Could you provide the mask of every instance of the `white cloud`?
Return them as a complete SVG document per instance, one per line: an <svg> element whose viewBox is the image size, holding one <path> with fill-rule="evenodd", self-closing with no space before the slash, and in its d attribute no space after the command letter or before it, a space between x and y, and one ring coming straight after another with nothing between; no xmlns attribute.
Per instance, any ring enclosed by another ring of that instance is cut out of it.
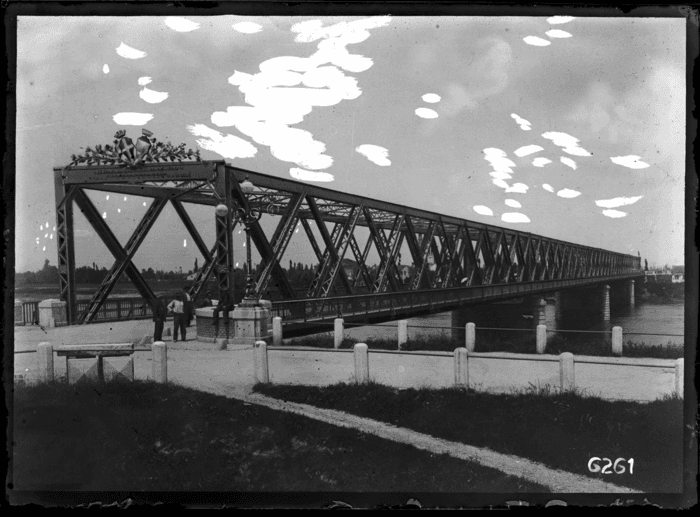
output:
<svg viewBox="0 0 700 517"><path fill-rule="evenodd" d="M561 190L557 192L557 196L565 198L573 198L577 197L581 195L581 192L580 192L566 188Z"/></svg>
<svg viewBox="0 0 700 517"><path fill-rule="evenodd" d="M262 31L262 26L256 23L252 22L241 22L233 25L233 29L241 33L250 34L256 33Z"/></svg>
<svg viewBox="0 0 700 517"><path fill-rule="evenodd" d="M478 206L473 206L472 209L477 213L481 215L489 216L493 216L493 211L489 208L485 206L481 205L476 205Z"/></svg>
<svg viewBox="0 0 700 517"><path fill-rule="evenodd" d="M494 179L501 180L511 179L513 175L506 172L497 171L495 171L488 174Z"/></svg>
<svg viewBox="0 0 700 517"><path fill-rule="evenodd" d="M388 149L375 145L365 144L357 147L356 151L366 157L371 161L376 164L382 166L387 166L391 165L391 161L388 158Z"/></svg>
<svg viewBox="0 0 700 517"><path fill-rule="evenodd" d="M140 98L145 101L153 104L162 102L168 98L168 93L155 91L144 87L139 94Z"/></svg>
<svg viewBox="0 0 700 517"><path fill-rule="evenodd" d="M551 42L535 36L528 36L524 38L523 39L524 42L530 45L537 46L547 46L551 44Z"/></svg>
<svg viewBox="0 0 700 517"><path fill-rule="evenodd" d="M517 201L512 199L506 199L505 202L506 205L510 207L517 208L521 208L522 204Z"/></svg>
<svg viewBox="0 0 700 517"><path fill-rule="evenodd" d="M513 173L512 167L516 167L515 163L510 160L506 157L507 155L503 150L496 148L487 148L483 150L486 160L490 163L494 170L494 172L505 173Z"/></svg>
<svg viewBox="0 0 700 517"><path fill-rule="evenodd" d="M503 213L501 219L503 222L512 223L529 223L530 219L525 215L521 213Z"/></svg>
<svg viewBox="0 0 700 517"><path fill-rule="evenodd" d="M291 168L290 173L293 178L305 181L324 182L330 182L334 180L334 176L327 173L310 171L299 168Z"/></svg>
<svg viewBox="0 0 700 517"><path fill-rule="evenodd" d="M116 50L118 54L122 57L129 59L139 59L144 57L147 55L146 53L133 48L126 45L122 42L120 46Z"/></svg>
<svg viewBox="0 0 700 517"><path fill-rule="evenodd" d="M577 166L577 165L575 161L567 157L560 157L560 161L564 164L575 170L576 170Z"/></svg>
<svg viewBox="0 0 700 517"><path fill-rule="evenodd" d="M438 113L431 109L427 108L421 108L423 107L415 109L415 113L416 115L422 118L429 119L438 117Z"/></svg>
<svg viewBox="0 0 700 517"><path fill-rule="evenodd" d="M610 158L613 163L632 169L639 169L648 168L650 165L640 160L640 157L635 155L630 155L628 156L612 157Z"/></svg>
<svg viewBox="0 0 700 517"><path fill-rule="evenodd" d="M441 99L442 98L438 95L433 93L429 93L422 96L422 100L429 103L436 103L440 101Z"/></svg>
<svg viewBox="0 0 700 517"><path fill-rule="evenodd" d="M152 82L152 81L151 77L143 76L138 79L138 84L142 86L144 86Z"/></svg>
<svg viewBox="0 0 700 517"><path fill-rule="evenodd" d="M614 208L627 205L630 205L636 202L644 196L636 196L634 197L619 197L611 199L605 200L599 200L595 201L596 205L603 208Z"/></svg>
<svg viewBox="0 0 700 517"><path fill-rule="evenodd" d="M553 16L546 19L549 24L562 24L570 22L575 19L574 17L570 16Z"/></svg>
<svg viewBox="0 0 700 517"><path fill-rule="evenodd" d="M249 158L254 156L257 152L257 148L247 141L233 135L221 133L202 124L196 124L191 126L187 126L188 131L195 136L204 137L196 140L201 148L215 152L225 158L235 159L236 158Z"/></svg>
<svg viewBox="0 0 700 517"><path fill-rule="evenodd" d="M144 113L128 112L122 112L113 116L114 122L120 125L134 125L139 126L144 125L152 119L153 119L153 114Z"/></svg>
<svg viewBox="0 0 700 517"><path fill-rule="evenodd" d="M491 181L494 185L500 188L507 189L510 187L508 183L501 179L495 179Z"/></svg>
<svg viewBox="0 0 700 517"><path fill-rule="evenodd" d="M569 154L577 156L591 156L591 153L582 148L578 144L579 140L572 136L561 132L547 132L540 135L544 138L552 141L556 145L563 148L563 151Z"/></svg>
<svg viewBox="0 0 700 517"><path fill-rule="evenodd" d="M603 210L602 213L606 216L612 218L619 218L624 217L628 215L627 213L615 210Z"/></svg>
<svg viewBox="0 0 700 517"><path fill-rule="evenodd" d="M542 157L538 157L533 160L532 164L537 167L542 167L547 164L552 163L552 161L546 158Z"/></svg>
<svg viewBox="0 0 700 517"><path fill-rule="evenodd" d="M510 116L520 125L520 129L528 131L531 130L531 123L528 121L518 116L518 115L514 113Z"/></svg>
<svg viewBox="0 0 700 517"><path fill-rule="evenodd" d="M542 184L543 188L548 191L553 193L554 191L553 187L551 185L547 184Z"/></svg>
<svg viewBox="0 0 700 517"><path fill-rule="evenodd" d="M528 186L522 183L516 183L509 187L504 191L507 193L526 193L529 188Z"/></svg>
<svg viewBox="0 0 700 517"><path fill-rule="evenodd" d="M165 24L171 29L178 32L189 32L197 29L201 26L199 23L193 22L184 18L176 17L167 17L165 20Z"/></svg>
<svg viewBox="0 0 700 517"><path fill-rule="evenodd" d="M553 29L546 32L547 36L551 38L568 38L573 36L569 33L565 31Z"/></svg>
<svg viewBox="0 0 700 517"><path fill-rule="evenodd" d="M108 74L110 71L109 66L106 64L104 64L103 67L103 72L104 74Z"/></svg>
<svg viewBox="0 0 700 517"><path fill-rule="evenodd" d="M529 145L518 148L514 153L516 156L521 157L527 156L543 150L543 148L537 145Z"/></svg>

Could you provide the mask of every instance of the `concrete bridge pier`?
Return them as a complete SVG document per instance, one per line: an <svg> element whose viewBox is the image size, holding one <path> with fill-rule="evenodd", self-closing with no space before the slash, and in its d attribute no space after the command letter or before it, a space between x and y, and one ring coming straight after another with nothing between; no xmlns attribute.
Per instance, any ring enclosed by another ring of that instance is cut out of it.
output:
<svg viewBox="0 0 700 517"><path fill-rule="evenodd" d="M629 308L634 308L635 304L635 281L633 280L628 280L626 283L628 298L628 304Z"/></svg>
<svg viewBox="0 0 700 517"><path fill-rule="evenodd" d="M606 284L599 287L601 299L600 297L600 311L603 323L608 323L610 320L610 286Z"/></svg>

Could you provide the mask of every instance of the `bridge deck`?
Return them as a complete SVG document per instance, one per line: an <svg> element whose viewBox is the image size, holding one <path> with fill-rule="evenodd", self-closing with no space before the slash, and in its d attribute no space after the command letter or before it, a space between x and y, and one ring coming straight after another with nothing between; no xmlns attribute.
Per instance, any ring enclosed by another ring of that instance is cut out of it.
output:
<svg viewBox="0 0 700 517"><path fill-rule="evenodd" d="M340 316L348 323L378 323L452 310L462 306L479 303L489 303L567 289L589 286L639 277L639 272L630 274L581 279L558 280L475 286L437 290L411 291L365 295L273 302L273 317L281 317L284 325L284 333L286 337L294 337L313 333L329 329L329 323Z"/></svg>

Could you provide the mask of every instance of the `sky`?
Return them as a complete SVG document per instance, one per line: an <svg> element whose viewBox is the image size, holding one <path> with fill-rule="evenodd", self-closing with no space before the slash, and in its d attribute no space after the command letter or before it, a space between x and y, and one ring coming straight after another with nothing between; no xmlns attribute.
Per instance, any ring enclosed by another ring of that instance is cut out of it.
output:
<svg viewBox="0 0 700 517"><path fill-rule="evenodd" d="M641 256L656 265L684 263L685 105L686 86L685 18L471 17L28 17L19 17L17 62L16 271L35 270L57 262L53 171L89 146L110 144L119 129L135 140L145 128L157 139L199 149L203 160L224 160L238 167L484 223L530 232L571 242ZM195 259L204 262L172 207L167 207L133 260L138 268L191 270ZM123 245L151 200L93 192L88 194ZM76 210L76 264L110 267L114 260L80 212ZM283 261L317 262L303 231L295 233ZM187 207L208 246L214 241L213 207ZM234 261L244 260L243 235L234 231Z"/></svg>

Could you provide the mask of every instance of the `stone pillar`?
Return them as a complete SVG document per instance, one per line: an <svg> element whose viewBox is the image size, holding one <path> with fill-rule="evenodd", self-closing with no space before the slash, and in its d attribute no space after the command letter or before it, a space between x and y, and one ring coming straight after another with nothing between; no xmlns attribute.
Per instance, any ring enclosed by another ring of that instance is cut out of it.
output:
<svg viewBox="0 0 700 517"><path fill-rule="evenodd" d="M408 333L407 320L398 320L398 349L403 351L406 347L405 345L408 339Z"/></svg>
<svg viewBox="0 0 700 517"><path fill-rule="evenodd" d="M622 328L618 326L612 327L612 352L614 355L621 356L623 353L623 341Z"/></svg>
<svg viewBox="0 0 700 517"><path fill-rule="evenodd" d="M475 348L475 329L476 327L474 323L471 322L466 324L465 332L466 336L465 340L466 348L467 352L474 352Z"/></svg>
<svg viewBox="0 0 700 517"><path fill-rule="evenodd" d="M547 329L546 325L538 325L536 329L536 350L537 354L544 354L546 348L547 336Z"/></svg>
<svg viewBox="0 0 700 517"><path fill-rule="evenodd" d="M274 317L272 325L273 329L273 346L282 346L283 342L282 323L282 317Z"/></svg>
<svg viewBox="0 0 700 517"><path fill-rule="evenodd" d="M338 350L341 346L343 340L344 324L344 320L341 318L336 318L334 321L334 348Z"/></svg>
<svg viewBox="0 0 700 517"><path fill-rule="evenodd" d="M602 319L605 323L610 321L610 285L602 285L600 291L601 289L601 311Z"/></svg>
<svg viewBox="0 0 700 517"><path fill-rule="evenodd" d="M557 328L557 299L553 297L547 297L545 300L546 305L544 307L544 323L543 323L550 332L550 338L555 334L551 331L555 331Z"/></svg>
<svg viewBox="0 0 700 517"><path fill-rule="evenodd" d="M51 344L47 342L42 342L37 347L37 374L38 382L53 382L54 378L54 361L53 348Z"/></svg>
<svg viewBox="0 0 700 517"><path fill-rule="evenodd" d="M155 382L160 383L167 383L167 346L163 341L158 341L152 344L152 375Z"/></svg>
<svg viewBox="0 0 700 517"><path fill-rule="evenodd" d="M467 388L469 386L468 365L468 352L466 348L458 348L454 350L454 363L455 385L457 387Z"/></svg>
<svg viewBox="0 0 700 517"><path fill-rule="evenodd" d="M234 345L245 345L254 346L257 341L262 340L269 339L270 335L270 330L268 326L270 322L270 310L265 307L265 300L261 300L260 302L243 300L232 312L232 318L234 329L234 336L228 340L229 346Z"/></svg>
<svg viewBox="0 0 700 517"><path fill-rule="evenodd" d="M269 383L269 372L268 361L267 344L263 341L258 341L255 343L254 354L254 373L256 382L261 383Z"/></svg>
<svg viewBox="0 0 700 517"><path fill-rule="evenodd" d="M66 302L56 299L50 299L39 302L39 324L43 327L47 328L65 326L68 324L67 319Z"/></svg>
<svg viewBox="0 0 700 517"><path fill-rule="evenodd" d="M565 352L560 355L560 387L562 391L572 391L575 387L574 364L574 357L572 353Z"/></svg>
<svg viewBox="0 0 700 517"><path fill-rule="evenodd" d="M684 395L684 358L680 358L675 361L675 392L681 399Z"/></svg>
<svg viewBox="0 0 700 517"><path fill-rule="evenodd" d="M467 306L451 311L451 338L455 341L462 343L465 343L465 325L469 322L477 323L481 321L477 316L480 308L476 306Z"/></svg>
<svg viewBox="0 0 700 517"><path fill-rule="evenodd" d="M369 382L368 346L363 343L354 344L354 354L355 376L355 382L359 384L364 384Z"/></svg>
<svg viewBox="0 0 700 517"><path fill-rule="evenodd" d="M18 300L15 300L14 305L14 322L15 326L19 326L24 325L23 308L22 302Z"/></svg>
<svg viewBox="0 0 700 517"><path fill-rule="evenodd" d="M634 308L635 304L635 281L633 280L628 280L627 283L628 295L629 299L628 300L629 306L630 308Z"/></svg>

